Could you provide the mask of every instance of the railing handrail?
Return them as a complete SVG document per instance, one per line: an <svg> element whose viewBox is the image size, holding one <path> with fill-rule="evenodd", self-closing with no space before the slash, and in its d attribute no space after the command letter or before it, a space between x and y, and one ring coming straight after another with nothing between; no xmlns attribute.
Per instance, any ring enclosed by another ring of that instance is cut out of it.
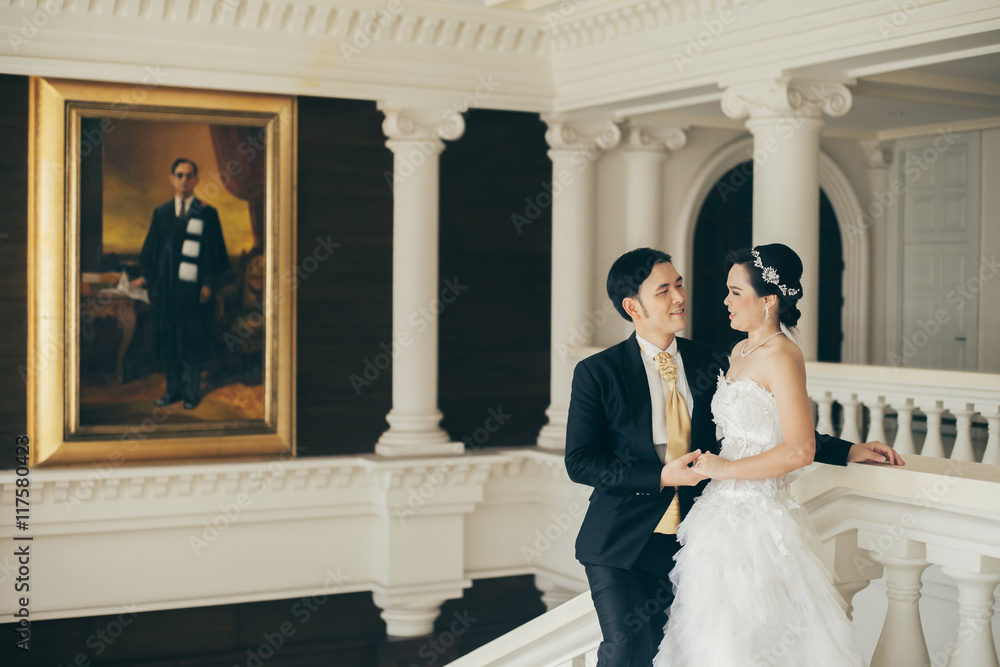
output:
<svg viewBox="0 0 1000 667"><path fill-rule="evenodd" d="M992 465L912 455L904 467L850 464L845 468L818 465L805 471L792 484L793 496L813 513L818 512L823 515L817 526L822 537L829 539L861 529L882 533L896 541L911 539L988 558L1000 557L1000 542L983 525L1000 519L1000 469ZM600 640L600 632L589 591L577 597L450 664L454 667L495 667L519 665L538 667L582 664L582 657L596 647ZM928 539L928 530L943 524L958 532L971 528L962 540L946 531L937 539ZM912 508L905 520L898 515L900 509ZM925 498L925 492L937 494L937 498ZM582 631L589 621L590 635ZM542 654L546 641L553 645Z"/></svg>
<svg viewBox="0 0 1000 667"><path fill-rule="evenodd" d="M596 648L600 641L600 630L590 592L586 591L548 612L526 623L449 664L453 667L490 667L515 666L549 667L567 662L580 654ZM558 640L553 640L552 633L555 628L563 632Z"/></svg>
<svg viewBox="0 0 1000 667"><path fill-rule="evenodd" d="M895 395L932 396L947 398L947 394L961 392L964 399L989 406L993 405L1000 406L1000 374L963 371L846 364L822 362L806 362L807 382L811 385L832 383L843 384L844 389L853 389L858 394L871 395L881 390L888 390ZM859 383L869 383L867 387Z"/></svg>

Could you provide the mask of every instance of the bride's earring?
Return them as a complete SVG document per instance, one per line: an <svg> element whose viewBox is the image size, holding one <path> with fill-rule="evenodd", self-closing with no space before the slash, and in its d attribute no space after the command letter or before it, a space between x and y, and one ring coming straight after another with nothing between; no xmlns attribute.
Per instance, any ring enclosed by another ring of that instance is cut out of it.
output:
<svg viewBox="0 0 1000 667"><path fill-rule="evenodd" d="M765 319L769 319L769 308L767 304L765 304Z"/></svg>

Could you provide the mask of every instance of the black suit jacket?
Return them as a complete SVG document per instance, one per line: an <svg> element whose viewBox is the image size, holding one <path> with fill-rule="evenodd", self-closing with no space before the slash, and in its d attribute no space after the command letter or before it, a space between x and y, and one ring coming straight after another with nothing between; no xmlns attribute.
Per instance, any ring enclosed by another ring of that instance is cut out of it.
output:
<svg viewBox="0 0 1000 667"><path fill-rule="evenodd" d="M568 418L565 463L571 480L595 488L576 543L576 557L583 563L630 569L674 496L675 488L660 489L661 464L652 439L652 408L648 382L637 340L634 333L629 339L579 362L575 368ZM719 374L728 372L728 358L721 350L677 337L678 349L693 398L691 429L691 448L718 454L721 450L711 412L711 401L716 390ZM850 443L832 437L817 435L815 460L845 466ZM708 480L698 485L679 487L681 516L685 517Z"/></svg>

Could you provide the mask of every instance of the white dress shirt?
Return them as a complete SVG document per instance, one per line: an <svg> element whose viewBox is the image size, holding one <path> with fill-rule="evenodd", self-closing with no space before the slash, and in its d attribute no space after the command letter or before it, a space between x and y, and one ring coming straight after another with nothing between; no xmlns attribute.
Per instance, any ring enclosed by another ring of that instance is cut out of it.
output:
<svg viewBox="0 0 1000 667"><path fill-rule="evenodd" d="M664 461L668 439L666 411L666 401L670 390L665 380L660 376L654 361L655 356L661 352L667 352L673 359L677 372L676 388L684 399L689 415L693 415L693 396L686 379L682 357L677 350L677 341L676 336L666 350L660 349L637 334L636 338L639 344L650 391L652 414L652 434L654 445L662 461Z"/></svg>
<svg viewBox="0 0 1000 667"><path fill-rule="evenodd" d="M191 204L194 198L193 194L187 198L183 200L184 208L182 209L182 201L179 196L175 195L175 213L176 217L181 218L183 209L185 213L190 212Z"/></svg>

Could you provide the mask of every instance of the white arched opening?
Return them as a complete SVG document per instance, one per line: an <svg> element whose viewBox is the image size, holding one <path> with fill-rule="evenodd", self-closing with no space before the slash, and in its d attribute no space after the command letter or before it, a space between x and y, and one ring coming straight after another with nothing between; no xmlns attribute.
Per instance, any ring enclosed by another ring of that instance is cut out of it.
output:
<svg viewBox="0 0 1000 667"><path fill-rule="evenodd" d="M861 205L846 176L830 157L821 151L819 159L819 185L826 194L834 211L841 236L844 263L843 284L842 328L844 336L841 353L842 363L868 364L868 331L870 255L868 229L864 223ZM677 221L683 231L685 257L693 259L695 230L700 211L709 193L719 180L733 168L753 158L753 137L746 137L725 145L713 154L700 168L679 210Z"/></svg>

